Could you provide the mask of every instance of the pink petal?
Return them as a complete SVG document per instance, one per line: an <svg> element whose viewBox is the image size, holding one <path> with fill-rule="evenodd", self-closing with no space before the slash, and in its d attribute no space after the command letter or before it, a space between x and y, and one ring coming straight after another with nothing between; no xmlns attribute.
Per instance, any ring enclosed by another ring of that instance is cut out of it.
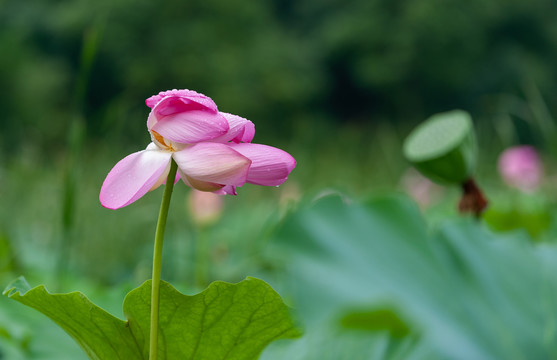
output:
<svg viewBox="0 0 557 360"><path fill-rule="evenodd" d="M152 108L160 101L165 97L171 96L174 97L180 97L185 98L198 103L208 108L213 108L216 112L217 107L212 99L200 93L190 90L185 89L183 90L178 90L174 89L174 90L163 91L156 95L152 96L146 100L146 105L150 108Z"/></svg>
<svg viewBox="0 0 557 360"><path fill-rule="evenodd" d="M223 135L230 129L227 120L214 109L203 106L188 99L177 97L165 97L154 107L148 117L147 124L149 130L155 131L166 139L179 143L194 143L213 139Z"/></svg>
<svg viewBox="0 0 557 360"><path fill-rule="evenodd" d="M117 209L128 205L137 200L149 191L162 184L168 172L171 153L159 150L147 149L129 155L117 163L109 173L106 178L102 186L99 198L102 206L111 209Z"/></svg>
<svg viewBox="0 0 557 360"><path fill-rule="evenodd" d="M249 170L247 181L249 183L267 186L276 186L282 184L296 165L296 161L291 155L284 151L267 145L242 143L243 144L230 144L230 147L237 151L251 160L252 164Z"/></svg>
<svg viewBox="0 0 557 360"><path fill-rule="evenodd" d="M251 163L250 160L231 148L226 144L206 142L208 143L199 143L178 152L173 153L173 156L178 165L179 169L183 175L181 178L185 180L186 175L190 180L185 183L197 188L197 186L191 180L212 184L213 187L205 188L198 188L199 190L210 191L218 190L214 186L232 185L241 186L246 182L247 173Z"/></svg>
<svg viewBox="0 0 557 360"><path fill-rule="evenodd" d="M255 134L255 128L254 124L250 121L246 119L239 116L227 113L221 112L219 113L227 119L229 125L229 129L226 134L212 140L210 141L223 143L227 142L232 141L236 143L245 142L251 142Z"/></svg>
<svg viewBox="0 0 557 360"><path fill-rule="evenodd" d="M225 185L219 184L212 182L197 180L186 175L180 170L177 171L180 173L181 178L186 185L194 189L204 192L215 192L221 191L221 189L225 187Z"/></svg>
<svg viewBox="0 0 557 360"><path fill-rule="evenodd" d="M218 195L237 195L236 188L236 186L231 185L227 185L218 190L213 192L214 193Z"/></svg>

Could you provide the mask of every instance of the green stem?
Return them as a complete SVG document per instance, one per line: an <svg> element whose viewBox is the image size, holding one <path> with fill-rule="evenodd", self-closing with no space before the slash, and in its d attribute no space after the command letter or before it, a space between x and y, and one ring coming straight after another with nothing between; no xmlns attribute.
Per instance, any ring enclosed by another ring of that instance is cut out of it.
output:
<svg viewBox="0 0 557 360"><path fill-rule="evenodd" d="M177 169L177 163L172 159L169 173L167 178L157 224L155 238L153 265L152 279L150 337L150 345L149 360L156 360L158 353L158 339L159 317L160 282L162 262L162 252L165 228L169 207L171 197L174 185Z"/></svg>

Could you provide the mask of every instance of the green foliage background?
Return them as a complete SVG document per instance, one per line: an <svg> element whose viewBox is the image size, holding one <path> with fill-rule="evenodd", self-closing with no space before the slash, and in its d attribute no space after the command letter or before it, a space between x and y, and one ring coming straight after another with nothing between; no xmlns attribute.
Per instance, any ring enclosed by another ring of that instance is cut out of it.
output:
<svg viewBox="0 0 557 360"><path fill-rule="evenodd" d="M525 81L534 81L547 98L557 96L555 63L557 55L553 39L557 36L556 3L550 0L447 1L359 0L250 1L237 3L220 0L200 1L166 1L163 5L150 1L35 1L31 3L12 0L3 0L0 12L0 45L3 51L0 67L3 150L17 151L14 141L32 138L31 144L55 146L63 143L68 125L68 109L84 111L88 137L123 141L125 145L134 146L145 139L144 128L131 125L144 120L147 111L141 100L163 89L188 87L212 96L222 109L254 120L264 140L278 135L279 139L312 139L308 132L322 132L315 128L325 122L336 128L341 125L389 122L414 124L435 112L462 107L478 118L496 114L500 95L522 96ZM90 74L83 99L75 100L84 85L80 83L80 52L87 37L95 38L86 56L91 56Z"/></svg>

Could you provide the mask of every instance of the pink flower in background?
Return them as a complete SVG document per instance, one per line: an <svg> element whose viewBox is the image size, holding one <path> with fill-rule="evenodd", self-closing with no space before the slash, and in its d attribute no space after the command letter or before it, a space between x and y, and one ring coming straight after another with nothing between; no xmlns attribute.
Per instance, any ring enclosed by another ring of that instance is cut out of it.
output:
<svg viewBox="0 0 557 360"><path fill-rule="evenodd" d="M401 184L404 190L422 209L426 209L439 200L444 191L443 187L434 183L413 168L409 168L403 175L401 179Z"/></svg>
<svg viewBox="0 0 557 360"><path fill-rule="evenodd" d="M532 192L538 188L542 180L544 171L543 166L536 150L530 146L517 146L509 148L502 153L499 158L498 165L499 172L503 180L509 185L525 192Z"/></svg>
<svg viewBox="0 0 557 360"><path fill-rule="evenodd" d="M187 203L192 221L199 227L204 227L212 225L218 220L222 213L224 204L222 197L214 193L197 191L198 190L192 190Z"/></svg>
<svg viewBox="0 0 557 360"><path fill-rule="evenodd" d="M129 155L116 164L105 179L100 194L100 202L105 208L116 209L129 205L150 191L155 189L165 182L169 172L171 159L175 160L178 166L178 173L176 181L181 178L186 185L201 191L209 191L221 194L236 194L236 188L247 182L260 185L273 186L282 184L296 165L294 158L282 150L269 146L250 143L254 136L255 130L252 122L235 115L219 112L216 105L209 97L190 90L170 90L148 98L145 103L152 109L147 121L147 126L152 141L146 149Z"/></svg>

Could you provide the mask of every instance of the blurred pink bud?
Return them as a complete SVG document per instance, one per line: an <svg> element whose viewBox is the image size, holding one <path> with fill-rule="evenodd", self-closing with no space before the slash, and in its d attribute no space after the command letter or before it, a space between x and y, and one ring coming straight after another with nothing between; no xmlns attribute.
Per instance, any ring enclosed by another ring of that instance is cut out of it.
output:
<svg viewBox="0 0 557 360"><path fill-rule="evenodd" d="M197 226L202 227L209 226L215 223L221 216L223 208L223 197L219 195L209 192L205 192L196 190L192 190L191 194L188 201L188 208L189 208L192 220Z"/></svg>
<svg viewBox="0 0 557 360"><path fill-rule="evenodd" d="M533 192L539 187L542 180L544 171L543 166L536 150L530 146L517 146L506 149L500 156L498 162L498 170L503 180L509 185L525 192Z"/></svg>
<svg viewBox="0 0 557 360"><path fill-rule="evenodd" d="M407 194L415 200L419 204L421 208L426 208L439 199L443 191L442 187L434 183L422 175L413 168L409 168L404 174L401 181L402 186Z"/></svg>

